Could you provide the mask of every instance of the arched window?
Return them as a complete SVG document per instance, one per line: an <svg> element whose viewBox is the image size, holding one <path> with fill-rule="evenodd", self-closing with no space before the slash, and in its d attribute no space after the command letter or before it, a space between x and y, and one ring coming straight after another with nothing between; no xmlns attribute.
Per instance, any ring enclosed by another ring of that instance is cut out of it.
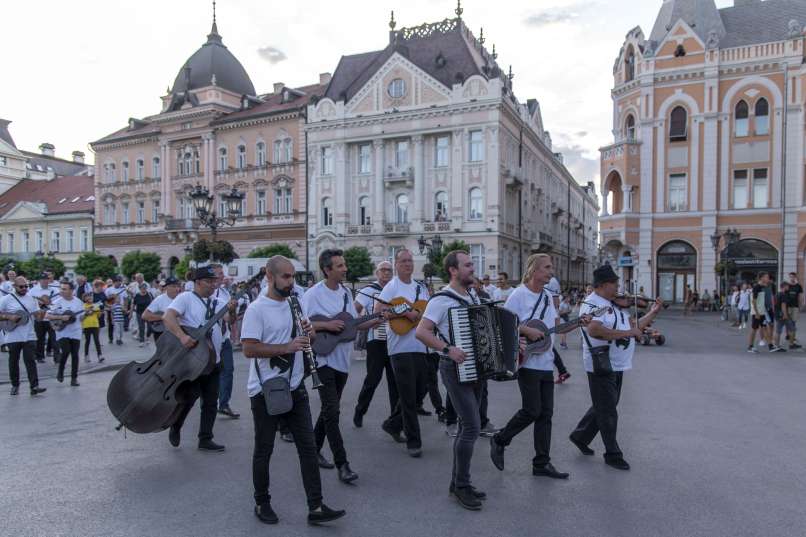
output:
<svg viewBox="0 0 806 537"><path fill-rule="evenodd" d="M237 163L238 169L242 170L246 168L247 164L246 159L246 149L245 145L239 145L237 148Z"/></svg>
<svg viewBox="0 0 806 537"><path fill-rule="evenodd" d="M219 148L219 171L223 171L227 170L228 166L228 154L226 146Z"/></svg>
<svg viewBox="0 0 806 537"><path fill-rule="evenodd" d="M161 173L160 158L156 156L152 158L152 178L159 178L161 177Z"/></svg>
<svg viewBox="0 0 806 537"><path fill-rule="evenodd" d="M144 160L139 158L136 162L136 179L141 182L144 178Z"/></svg>
<svg viewBox="0 0 806 537"><path fill-rule="evenodd" d="M408 223L408 218L409 200L408 195L404 194L399 194L396 198L396 223L403 224Z"/></svg>
<svg viewBox="0 0 806 537"><path fill-rule="evenodd" d="M625 82L632 81L635 76L635 57L634 50L631 45L628 49L627 55L625 61Z"/></svg>
<svg viewBox="0 0 806 537"><path fill-rule="evenodd" d="M764 98L760 98L755 105L755 135L765 135L769 134L769 106L768 101Z"/></svg>
<svg viewBox="0 0 806 537"><path fill-rule="evenodd" d="M371 225L370 209L369 196L362 196L359 200L358 204L359 212L359 225Z"/></svg>
<svg viewBox="0 0 806 537"><path fill-rule="evenodd" d="M201 173L200 160L200 156L198 148L194 148L193 153L194 166L194 170L195 174L200 175Z"/></svg>
<svg viewBox="0 0 806 537"><path fill-rule="evenodd" d="M129 180L129 164L127 161L123 161L125 162L122 162L122 181L124 182L128 182Z"/></svg>
<svg viewBox="0 0 806 537"><path fill-rule="evenodd" d="M260 167L265 166L266 162L266 146L264 142L258 142L256 145L256 166Z"/></svg>
<svg viewBox="0 0 806 537"><path fill-rule="evenodd" d="M483 217L483 200L482 193L480 188L475 187L469 190L469 220L481 220Z"/></svg>
<svg viewBox="0 0 806 537"><path fill-rule="evenodd" d="M749 127L749 108L747 104L744 100L740 100L735 107L735 137L744 137L748 135Z"/></svg>
<svg viewBox="0 0 806 537"><path fill-rule="evenodd" d="M626 119L625 126L625 132L627 141L635 141L635 120L633 115L629 114Z"/></svg>
<svg viewBox="0 0 806 537"><path fill-rule="evenodd" d="M674 54L674 57L683 57L686 55L686 51L683 45L681 44L676 47Z"/></svg>
<svg viewBox="0 0 806 537"><path fill-rule="evenodd" d="M677 106L672 110L670 118L670 126L669 135L670 141L685 141L687 138L687 111L681 106Z"/></svg>
<svg viewBox="0 0 806 537"><path fill-rule="evenodd" d="M106 166L106 177L107 183L112 183L116 182L116 165L113 163L108 163Z"/></svg>
<svg viewBox="0 0 806 537"><path fill-rule="evenodd" d="M282 140L276 140L273 145L273 163L277 164L283 162L282 157L283 157L282 144Z"/></svg>
<svg viewBox="0 0 806 537"><path fill-rule="evenodd" d="M435 216L434 218L436 222L440 222L447 221L448 209L448 196L446 192L440 190L435 196L435 204L434 208Z"/></svg>
<svg viewBox="0 0 806 537"><path fill-rule="evenodd" d="M333 211L331 198L324 198L322 202L322 224L325 228L333 225Z"/></svg>

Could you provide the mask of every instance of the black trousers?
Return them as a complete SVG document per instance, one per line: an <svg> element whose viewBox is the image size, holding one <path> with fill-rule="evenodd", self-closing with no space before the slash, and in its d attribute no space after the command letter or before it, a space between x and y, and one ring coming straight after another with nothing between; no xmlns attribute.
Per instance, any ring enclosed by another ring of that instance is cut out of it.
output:
<svg viewBox="0 0 806 537"><path fill-rule="evenodd" d="M9 354L9 373L12 386L18 387L20 382L19 378L20 374L19 362L22 355L30 387L33 388L38 386L38 375L35 355L36 345L34 341L27 341L25 342L19 342L7 343Z"/></svg>
<svg viewBox="0 0 806 537"><path fill-rule="evenodd" d="M102 356L102 354L99 336L99 327L91 327L89 328L83 328L84 340L84 356L89 357L91 339L93 341L96 349L97 356Z"/></svg>
<svg viewBox="0 0 806 537"><path fill-rule="evenodd" d="M269 466L279 422L285 422L294 436L305 491L309 509L314 510L322 504L321 480L317 459L317 452L308 395L303 382L292 393L294 406L288 413L272 417L267 412L264 398L262 392L250 398L254 424L255 440L252 469L253 473L254 497L256 504L269 502L271 498L269 491L270 477Z"/></svg>
<svg viewBox="0 0 806 537"><path fill-rule="evenodd" d="M552 371L543 371L521 368L518 372L518 384L520 389L522 401L522 408L516 412L503 429L496 435L495 440L499 445L507 446L511 443L512 439L530 425L534 424L533 432L535 455L533 462L533 467L542 467L550 462L550 452L552 421L554 402L554 380Z"/></svg>
<svg viewBox="0 0 806 537"><path fill-rule="evenodd" d="M591 407L582 418L571 435L576 440L587 446L599 432L605 447L604 458L617 458L623 455L616 439L618 419L617 406L620 398L623 376L623 372L619 371L604 375L595 375L591 373L587 374L592 403Z"/></svg>
<svg viewBox="0 0 806 537"><path fill-rule="evenodd" d="M34 324L35 332L37 340L35 357L37 360L41 360L45 358L45 353L51 351L55 354L54 359L58 362L58 355L59 350L54 329L49 321L35 321Z"/></svg>
<svg viewBox="0 0 806 537"><path fill-rule="evenodd" d="M556 349L551 349L553 350L555 367L557 368L558 373L562 375L568 372L560 355Z"/></svg>
<svg viewBox="0 0 806 537"><path fill-rule="evenodd" d="M418 448L422 446L417 408L418 404L418 388L426 385L426 368L425 361L426 353L399 353L390 356L399 398L392 413L385 423L386 427L396 432L404 431L406 436L408 448Z"/></svg>
<svg viewBox="0 0 806 537"><path fill-rule="evenodd" d="M106 321L107 328L108 338L109 343L112 344L114 339L114 324L111 306L110 308L106 313L107 318Z"/></svg>
<svg viewBox="0 0 806 537"><path fill-rule="evenodd" d="M219 387L220 364L217 364L210 374L201 376L184 390L182 395L185 401L181 412L171 427L181 430L187 416L197 399L201 398L201 409L200 424L198 436L199 440L213 440L213 428L216 416Z"/></svg>
<svg viewBox="0 0 806 537"><path fill-rule="evenodd" d="M366 375L359 393L355 410L356 414L362 416L367 412L375 392L385 372L386 376L391 415L398 399L398 394L393 369L388 354L385 340L372 340L367 343Z"/></svg>
<svg viewBox="0 0 806 537"><path fill-rule="evenodd" d="M340 467L347 462L346 452L339 427L340 401L343 390L349 374L338 371L327 366L318 367L318 374L323 386L318 390L321 402L321 409L314 429L317 452L324 446L325 437L327 438L336 466Z"/></svg>
<svg viewBox="0 0 806 537"><path fill-rule="evenodd" d="M426 385L420 391L418 398L418 407L422 407L425 395L427 392L434 410L439 412L444 409L442 397L439 388L438 378L437 374L439 366L439 355L434 353L427 353L424 360L425 369L425 373L424 377Z"/></svg>
<svg viewBox="0 0 806 537"><path fill-rule="evenodd" d="M58 340L60 348L60 356L58 368L58 372L59 376L63 376L68 356L71 360L71 379L76 381L78 374L80 345L81 341L80 339L65 338Z"/></svg>

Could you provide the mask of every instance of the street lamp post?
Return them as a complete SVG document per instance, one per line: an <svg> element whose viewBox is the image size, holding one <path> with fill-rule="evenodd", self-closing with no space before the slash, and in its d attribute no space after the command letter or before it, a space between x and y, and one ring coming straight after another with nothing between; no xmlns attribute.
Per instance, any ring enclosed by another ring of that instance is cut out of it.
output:
<svg viewBox="0 0 806 537"><path fill-rule="evenodd" d="M727 263L728 259L727 252L728 247L737 242L741 238L741 234L738 230L727 228L721 235L716 229L710 237L715 253L715 257L718 257L720 240L724 240L725 248L725 254L722 260L723 265L722 269L723 283L726 297L728 290L728 282Z"/></svg>
<svg viewBox="0 0 806 537"><path fill-rule="evenodd" d="M423 255L428 249L428 258L430 264L433 260L435 255L441 252L443 247L443 241L440 235L436 234L429 242L422 234L417 240L420 254ZM431 275L429 275L429 285L431 282Z"/></svg>
<svg viewBox="0 0 806 537"><path fill-rule="evenodd" d="M246 194L233 187L231 191L220 194L221 199L225 202L227 210L227 215L217 215L214 209L214 196L210 194L207 188L197 184L195 188L189 193L198 218L200 222L201 228L205 226L210 228L212 237L212 242L216 242L218 228L226 225L233 226L242 212L242 204Z"/></svg>

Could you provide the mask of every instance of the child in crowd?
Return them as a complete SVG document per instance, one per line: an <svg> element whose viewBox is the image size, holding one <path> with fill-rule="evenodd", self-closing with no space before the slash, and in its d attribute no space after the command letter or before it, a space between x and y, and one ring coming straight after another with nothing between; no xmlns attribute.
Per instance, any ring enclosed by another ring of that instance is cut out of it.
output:
<svg viewBox="0 0 806 537"><path fill-rule="evenodd" d="M101 311L100 304L93 304L93 293L85 293L83 296L85 315L82 320L82 327L84 338L84 356L86 364L91 362L89 355L91 338L95 345L98 361L100 363L104 362L99 337Z"/></svg>
<svg viewBox="0 0 806 537"><path fill-rule="evenodd" d="M124 309L121 296L119 294L116 298L114 303L111 308L112 312L113 332L114 338L117 345L122 345L123 332L125 319Z"/></svg>

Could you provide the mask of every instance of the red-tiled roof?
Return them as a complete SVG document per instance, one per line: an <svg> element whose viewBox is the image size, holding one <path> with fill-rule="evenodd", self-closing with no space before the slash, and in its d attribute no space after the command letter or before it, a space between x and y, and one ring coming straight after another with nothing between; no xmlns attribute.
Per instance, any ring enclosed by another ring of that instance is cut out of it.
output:
<svg viewBox="0 0 806 537"><path fill-rule="evenodd" d="M282 93L268 95L264 97L264 102L252 108L224 115L212 124L218 124L235 122L247 119L305 107L313 96L323 96L328 84L314 84L298 88L288 88L300 92L304 93L304 95L285 103L282 102Z"/></svg>
<svg viewBox="0 0 806 537"><path fill-rule="evenodd" d="M60 176L50 180L39 180L25 179L0 195L0 218L2 218L20 202L29 202L42 203L46 205L48 214L63 214L83 212L94 212L94 198L87 199L94 195L94 176Z"/></svg>

